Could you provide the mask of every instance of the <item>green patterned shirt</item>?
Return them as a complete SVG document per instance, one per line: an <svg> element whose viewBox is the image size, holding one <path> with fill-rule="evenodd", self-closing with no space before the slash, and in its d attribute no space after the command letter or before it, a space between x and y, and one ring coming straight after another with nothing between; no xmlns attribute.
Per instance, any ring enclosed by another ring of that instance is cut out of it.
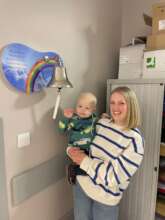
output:
<svg viewBox="0 0 165 220"><path fill-rule="evenodd" d="M97 119L96 115L94 114L87 118L80 118L79 116L75 115L71 118L69 118L63 117L59 122L59 131L63 133L67 132L68 134L69 143L67 144L70 146L80 147L80 149L84 150L89 151L89 147L91 142L92 141L95 134L95 127Z"/></svg>

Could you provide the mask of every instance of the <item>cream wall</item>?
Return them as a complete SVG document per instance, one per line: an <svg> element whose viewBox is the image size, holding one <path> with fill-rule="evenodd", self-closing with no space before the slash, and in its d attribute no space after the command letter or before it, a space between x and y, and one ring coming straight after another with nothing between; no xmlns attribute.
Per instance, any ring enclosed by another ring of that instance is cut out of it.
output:
<svg viewBox="0 0 165 220"><path fill-rule="evenodd" d="M115 77L117 72L118 55L121 39L121 4L120 0L59 0L49 0L45 1L39 0L17 0L13 1L9 0L0 0L0 47L12 42L23 43L39 51L54 51L59 53L62 57L68 70L68 77L75 87L72 89L63 89L63 99L61 104L61 108L68 107L73 105L78 94L82 91L93 91L99 98L98 111L101 112L105 110L106 79ZM49 88L42 92L28 96L18 92L8 84L1 74L0 87L0 95L1 105L0 116L3 120L4 128L5 159L7 182L8 203L10 220L54 220L59 219L72 208L72 199L70 186L66 183L65 179L37 194L15 207L12 206L12 202L10 184L12 177L53 157L64 150L66 143L66 139L61 137L58 133L57 128L57 121L52 121L52 116L53 108L56 97L56 90ZM17 134L28 131L31 133L31 142L30 146L20 149L17 148Z"/></svg>
<svg viewBox="0 0 165 220"><path fill-rule="evenodd" d="M163 1L157 0L122 0L122 45L125 45L129 43L133 37L138 36L144 36L150 34L151 34L151 27L147 26L144 22L143 17L143 13L145 13L151 16L152 16L152 4L161 2Z"/></svg>

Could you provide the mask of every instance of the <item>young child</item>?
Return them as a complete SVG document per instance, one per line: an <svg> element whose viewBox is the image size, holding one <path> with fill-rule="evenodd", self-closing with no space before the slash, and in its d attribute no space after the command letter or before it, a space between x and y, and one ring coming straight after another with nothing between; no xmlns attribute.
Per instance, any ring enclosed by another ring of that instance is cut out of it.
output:
<svg viewBox="0 0 165 220"><path fill-rule="evenodd" d="M94 94L87 92L89 93L84 93L80 94L79 98L78 98L75 110L73 109L65 109L63 114L63 118L59 121L59 129L61 133L67 132L68 134L69 139L68 148L69 150L69 146L72 146L77 147L84 151L88 156L89 154L89 147L93 138L95 134L95 126L97 118L95 113L96 109L97 99ZM75 175L82 175L86 174L85 172L80 169L78 165L74 166Z"/></svg>

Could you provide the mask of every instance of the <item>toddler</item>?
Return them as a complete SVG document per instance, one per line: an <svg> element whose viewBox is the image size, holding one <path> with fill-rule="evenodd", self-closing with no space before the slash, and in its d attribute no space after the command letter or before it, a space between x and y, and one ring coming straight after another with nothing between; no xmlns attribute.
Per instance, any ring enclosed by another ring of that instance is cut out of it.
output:
<svg viewBox="0 0 165 220"><path fill-rule="evenodd" d="M95 134L95 126L97 118L95 113L96 109L97 100L94 94L87 92L89 93L84 93L80 94L79 98L78 98L75 110L73 109L65 109L63 113L63 116L59 122L59 128L60 132L67 132L69 137L68 146L78 147L82 150L88 155L89 155L89 147L92 140ZM83 175L86 173L80 169L78 165L74 165L77 166L74 168L76 175Z"/></svg>

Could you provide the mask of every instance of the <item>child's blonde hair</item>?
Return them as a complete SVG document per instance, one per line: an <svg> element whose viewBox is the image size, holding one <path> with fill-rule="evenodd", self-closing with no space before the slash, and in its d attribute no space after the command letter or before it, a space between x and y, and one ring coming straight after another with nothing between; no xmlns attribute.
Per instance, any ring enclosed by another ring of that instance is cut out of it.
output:
<svg viewBox="0 0 165 220"><path fill-rule="evenodd" d="M83 92L85 93L81 93L78 98L78 100L82 99L86 99L93 108L96 108L97 103L97 99L95 95L93 93L89 92Z"/></svg>
<svg viewBox="0 0 165 220"><path fill-rule="evenodd" d="M127 112L126 123L126 127L124 128L128 129L135 128L139 126L141 122L140 115L140 109L137 97L134 91L127 87L123 87L118 87L113 90L111 94L111 95L115 93L120 93L125 98L127 105L128 109Z"/></svg>

